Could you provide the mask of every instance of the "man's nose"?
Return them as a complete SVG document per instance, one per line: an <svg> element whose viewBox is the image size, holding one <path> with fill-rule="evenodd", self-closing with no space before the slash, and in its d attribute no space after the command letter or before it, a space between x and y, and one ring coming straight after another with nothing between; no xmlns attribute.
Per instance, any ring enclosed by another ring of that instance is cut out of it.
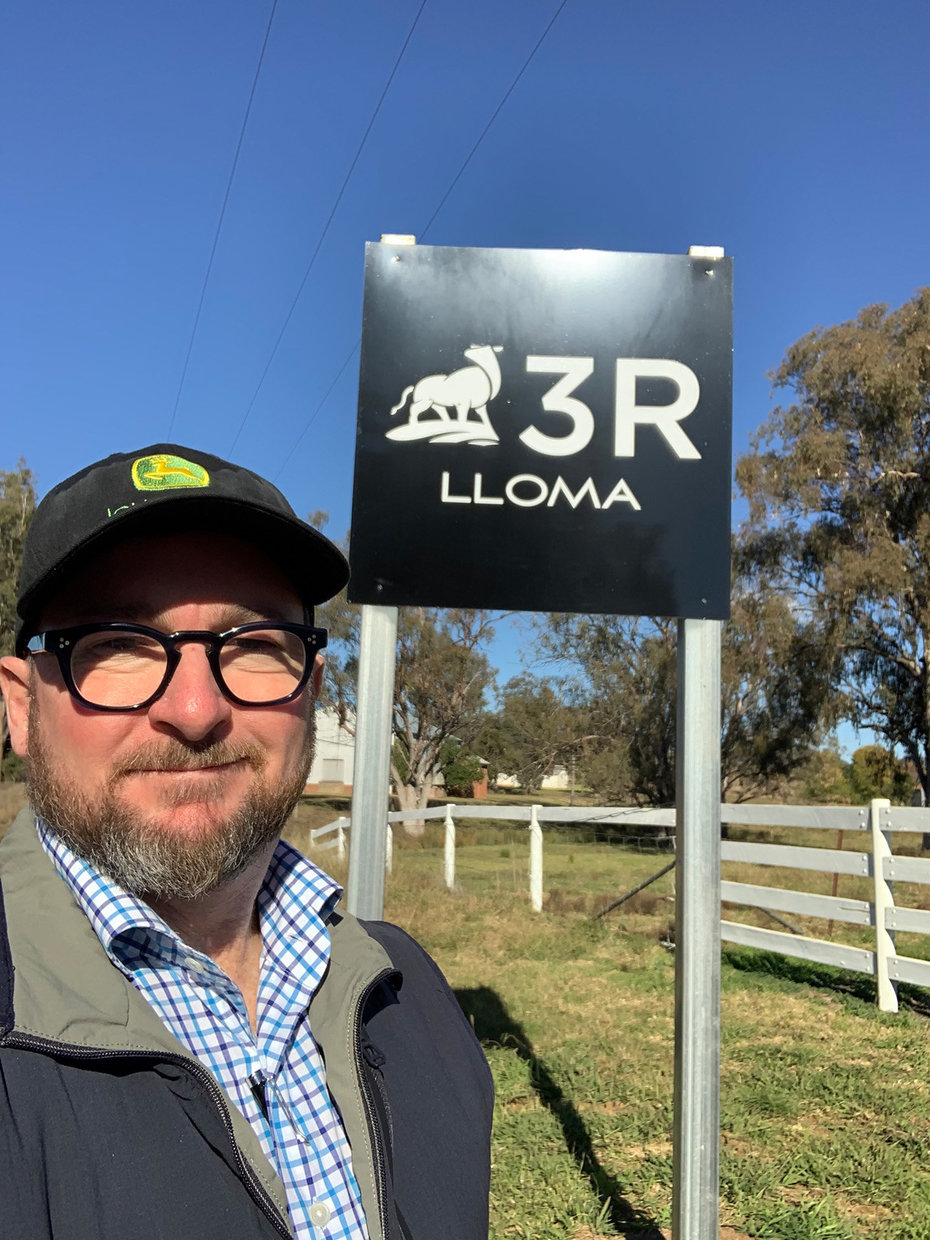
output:
<svg viewBox="0 0 930 1240"><path fill-rule="evenodd" d="M204 645L194 642L178 645L181 657L165 691L148 709L149 721L159 726L169 728L189 740L202 740L219 727L227 723L232 715L232 705L223 695L210 667Z"/></svg>

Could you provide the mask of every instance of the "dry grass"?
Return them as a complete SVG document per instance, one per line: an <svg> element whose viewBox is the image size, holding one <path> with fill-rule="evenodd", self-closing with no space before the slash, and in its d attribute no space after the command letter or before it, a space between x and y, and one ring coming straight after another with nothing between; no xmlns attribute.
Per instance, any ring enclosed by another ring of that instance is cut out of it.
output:
<svg viewBox="0 0 930 1240"><path fill-rule="evenodd" d="M18 782L8 781L0 783L0 838L17 815L26 803L25 784Z"/></svg>
<svg viewBox="0 0 930 1240"><path fill-rule="evenodd" d="M675 957L659 944L668 929L672 875L599 922L590 917L607 893L620 894L660 868L664 860L595 845L578 846L546 837L548 895L542 915L529 913L523 870L511 868L526 844L508 839L458 850L458 890L444 891L440 849L400 850L388 886L386 915L413 930L436 956L485 1042L497 1082L492 1237L667 1237L670 1223ZM723 977L721 1240L857 1240L880 1233L884 1240L922 1240L930 1233L930 1052L925 1017L908 1005L897 1018L879 1015L867 991L868 979L807 972L784 959L776 968L762 953L727 951Z"/></svg>
<svg viewBox="0 0 930 1240"><path fill-rule="evenodd" d="M674 955L666 946L675 885L671 873L602 920L591 914L662 867L667 858L546 835L546 901L541 915L529 912L527 834L511 826L496 831L459 831L456 891L445 891L438 833L397 849L386 895L386 916L413 932L439 961L485 1046L497 1081L491 1233L493 1240L603 1240L618 1236L668 1240L672 1190L671 1146L674 1043ZM870 980L742 949L726 949L723 968L721 1108L721 1240L925 1240L930 1233L930 998L911 992L897 1017L879 1014L872 1000ZM287 834L306 849L309 831L346 812L340 803L307 798L298 808ZM23 790L0 787L0 824L12 817ZM791 886L825 888L831 877L795 871L785 875ZM331 850L310 855L344 882L345 870ZM780 881L773 871L746 867L738 876L757 884ZM864 895L853 880L840 879L840 895ZM811 930L822 938L825 926L811 920Z"/></svg>

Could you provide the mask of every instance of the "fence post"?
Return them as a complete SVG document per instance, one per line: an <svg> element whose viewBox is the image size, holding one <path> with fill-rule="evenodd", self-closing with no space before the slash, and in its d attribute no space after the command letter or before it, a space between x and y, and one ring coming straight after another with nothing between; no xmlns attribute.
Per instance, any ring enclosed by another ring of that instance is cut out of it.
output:
<svg viewBox="0 0 930 1240"><path fill-rule="evenodd" d="M455 884L455 826L453 818L453 807L447 804L445 816L444 851L444 879L447 889L452 890Z"/></svg>
<svg viewBox="0 0 930 1240"><path fill-rule="evenodd" d="M337 857L342 861L345 857L345 826L348 821L345 817L340 817L338 821L337 832Z"/></svg>
<svg viewBox="0 0 930 1240"><path fill-rule="evenodd" d="M543 850L542 833L538 817L538 811L542 807L534 804L531 808L531 817L529 829L530 835L530 896L532 909L537 912L542 911Z"/></svg>
<svg viewBox="0 0 930 1240"><path fill-rule="evenodd" d="M887 929L887 912L894 909L894 894L893 883L886 877L884 861L892 856L889 823L890 800L885 799L874 799L870 802L869 813L872 843L872 864L874 888L875 952L875 967L877 1002L880 1010L886 1012L898 1012L897 983L890 978L888 961L896 955L894 931Z"/></svg>
<svg viewBox="0 0 930 1240"><path fill-rule="evenodd" d="M392 826L388 823L386 831L385 874L391 874L393 869L394 835Z"/></svg>

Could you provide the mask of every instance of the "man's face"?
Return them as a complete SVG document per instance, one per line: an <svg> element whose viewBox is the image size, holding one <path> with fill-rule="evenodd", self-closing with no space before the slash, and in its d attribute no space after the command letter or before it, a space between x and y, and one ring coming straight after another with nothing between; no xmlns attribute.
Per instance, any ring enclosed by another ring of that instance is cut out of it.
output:
<svg viewBox="0 0 930 1240"><path fill-rule="evenodd" d="M139 895L191 898L212 889L244 867L276 839L304 784L312 755L313 696L319 686L320 662L308 690L295 701L276 707L240 707L224 698L211 673L202 643L183 644L181 661L162 697L142 711L110 714L90 710L72 698L64 683L55 657L41 654L26 661L4 660L15 749L29 757L32 802L76 850ZM123 620L147 625L168 633L184 630L222 631L253 620L303 621L303 607L286 577L251 545L225 535L197 534L136 539L101 555L82 569L43 616L42 629L95 621Z"/></svg>

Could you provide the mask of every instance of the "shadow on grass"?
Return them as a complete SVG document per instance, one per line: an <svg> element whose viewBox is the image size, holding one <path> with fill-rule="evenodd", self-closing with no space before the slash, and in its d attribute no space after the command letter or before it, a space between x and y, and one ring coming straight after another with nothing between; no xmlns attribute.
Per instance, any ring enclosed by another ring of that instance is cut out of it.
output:
<svg viewBox="0 0 930 1240"><path fill-rule="evenodd" d="M529 1064L532 1084L542 1105L547 1108L560 1125L567 1150L575 1158L601 1204L604 1214L622 1236L645 1240L664 1240L655 1220L632 1206L622 1194L620 1183L603 1168L594 1151L590 1135L577 1109L555 1080L543 1060L537 1056L522 1026L512 1018L496 992L486 986L472 989L457 989L455 993L461 1007L471 1021L479 1039L514 1049L519 1057Z"/></svg>
<svg viewBox="0 0 930 1240"><path fill-rule="evenodd" d="M774 977L798 984L830 990L840 995L860 1000L871 1005L876 1003L876 987L874 979L869 975L851 972L825 965L751 948L728 946L723 950L723 963L738 971ZM930 1018L930 991L902 983L898 987L899 1007L909 1009L921 1016Z"/></svg>

